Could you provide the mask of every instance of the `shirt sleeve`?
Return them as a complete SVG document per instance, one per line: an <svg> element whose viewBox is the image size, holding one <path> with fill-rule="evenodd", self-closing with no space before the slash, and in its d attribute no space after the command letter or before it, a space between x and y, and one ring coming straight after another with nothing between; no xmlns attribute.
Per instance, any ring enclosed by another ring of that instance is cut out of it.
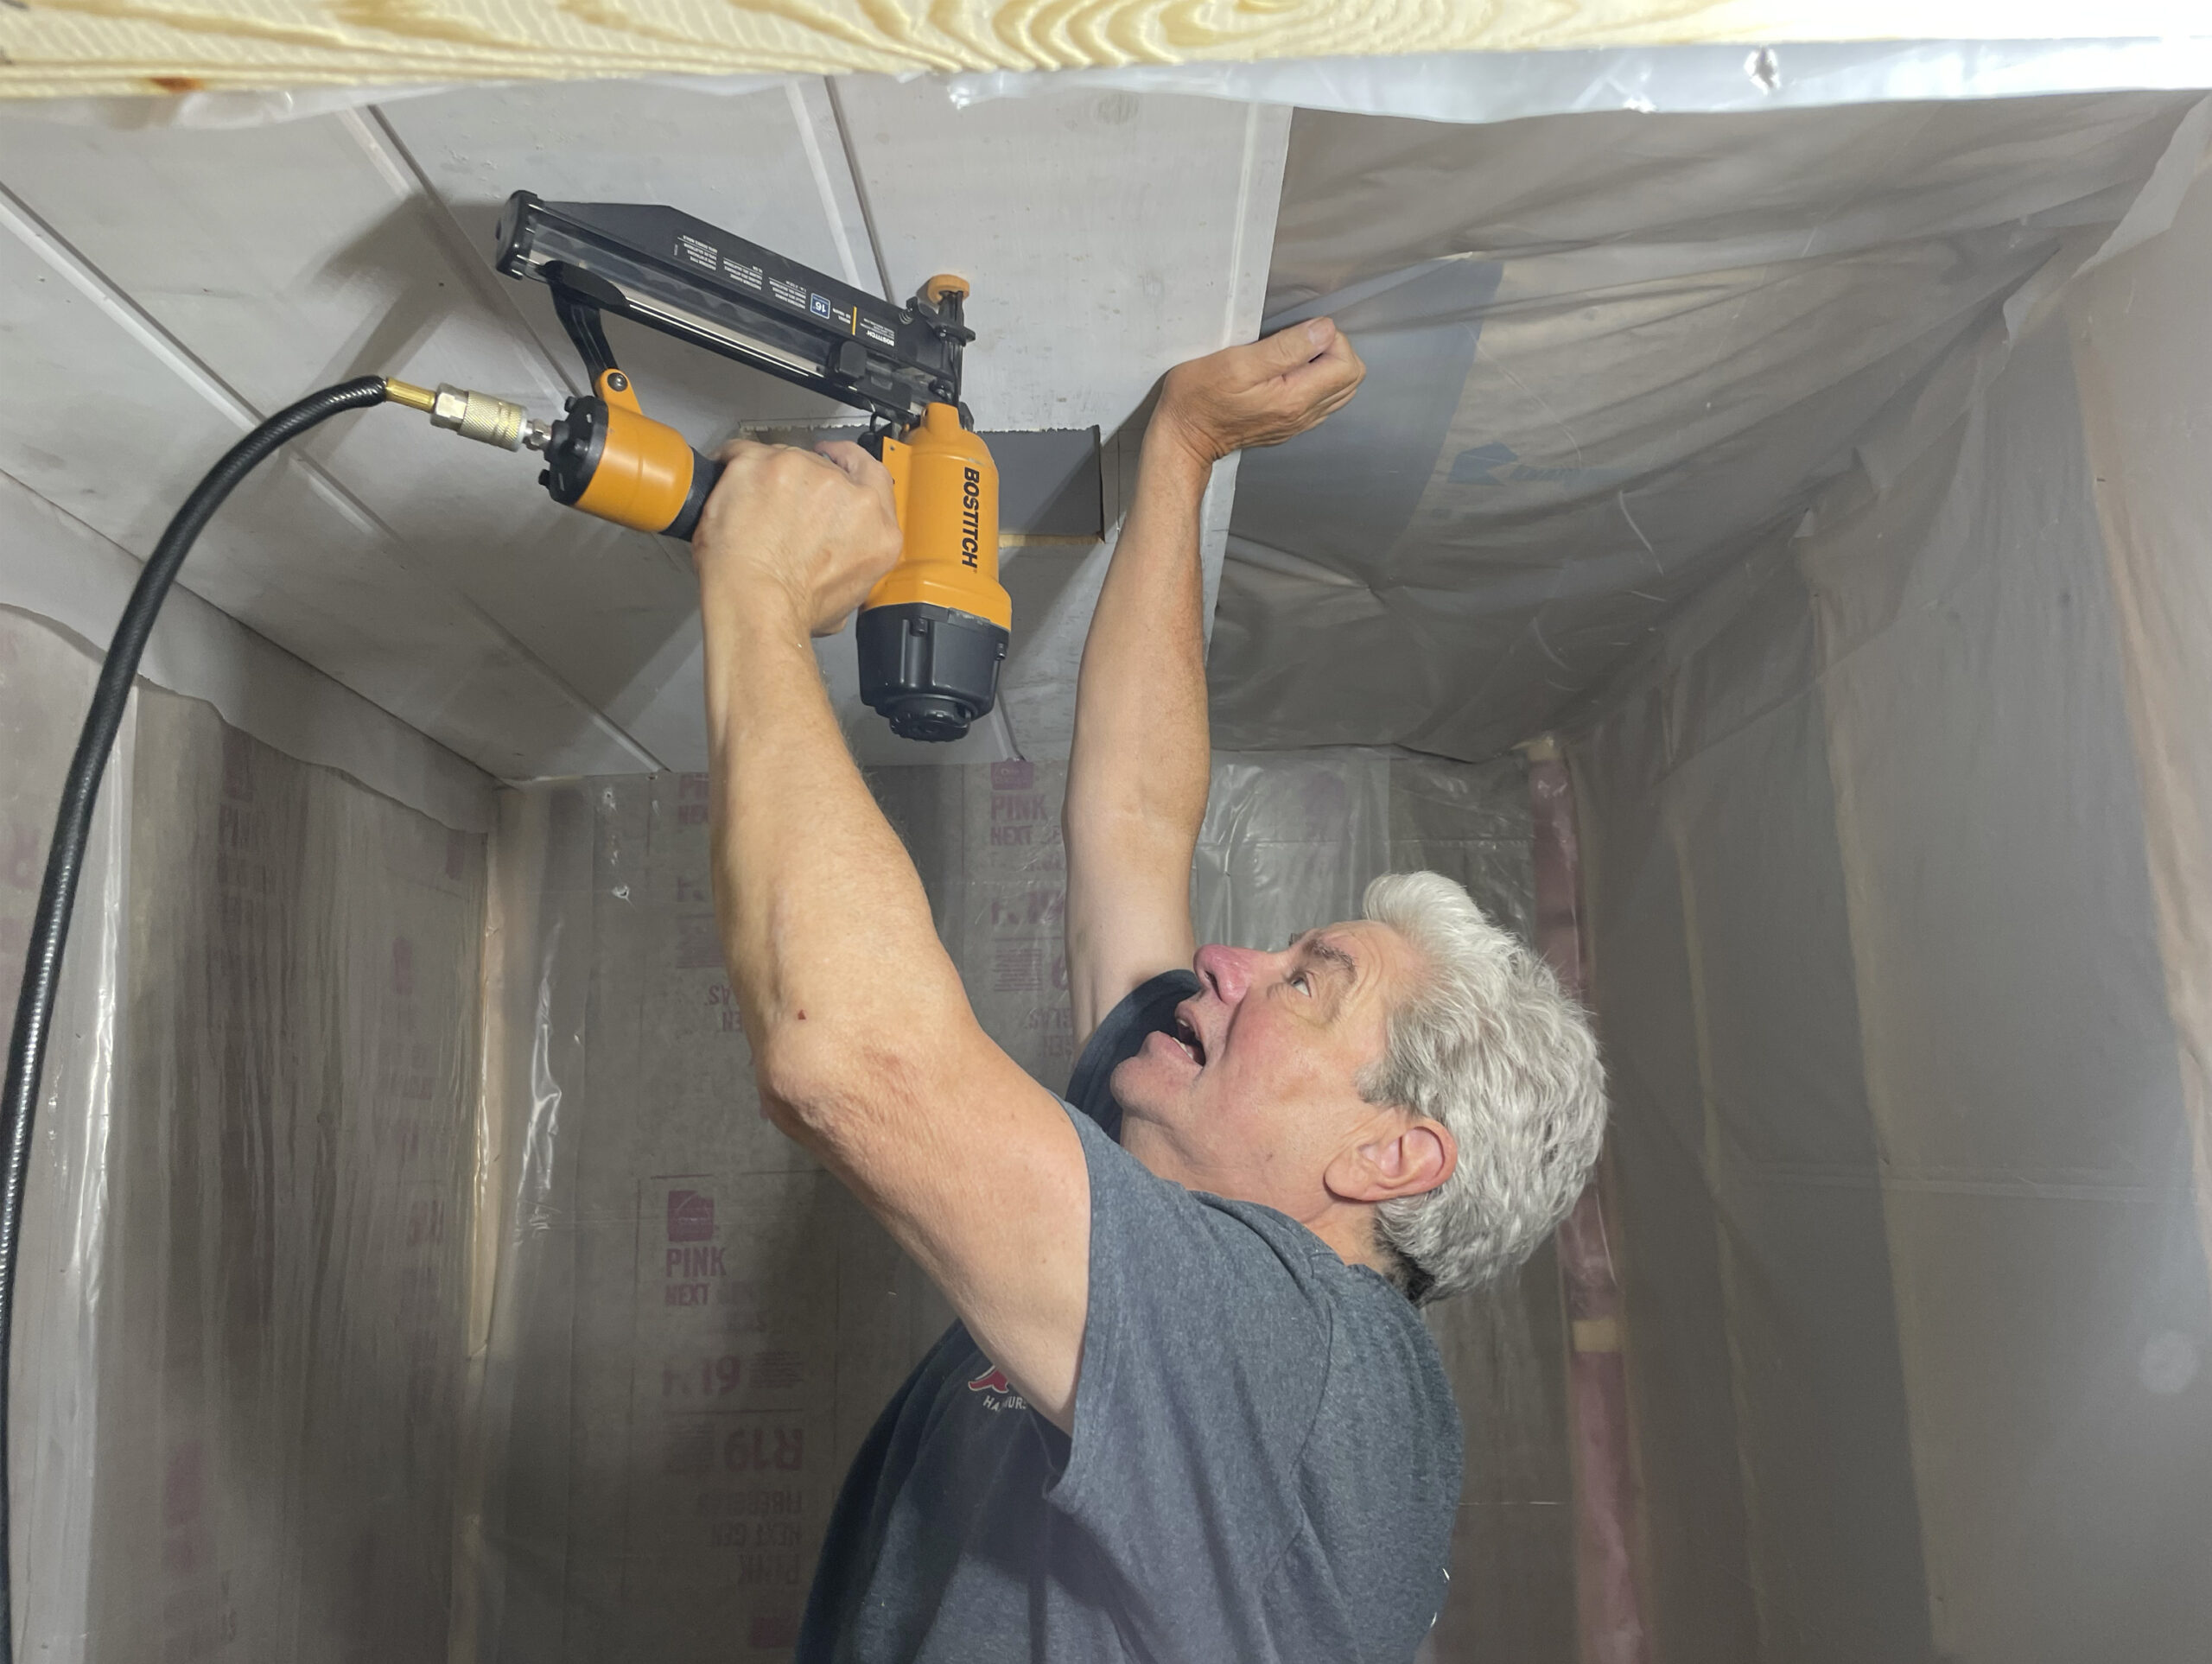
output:
<svg viewBox="0 0 2212 1664"><path fill-rule="evenodd" d="M1142 1657L1233 1658L1267 1623L1260 1606L1264 1584L1305 1521L1300 1470L1327 1383L1333 1314L1319 1239L1270 1209L1199 1197L1154 1175L1084 1116L1074 1116L1090 1171L1091 1201L1089 1303L1068 1458L1050 1493L1056 1508L1080 1528Z"/></svg>
<svg viewBox="0 0 2212 1664"><path fill-rule="evenodd" d="M1099 1025L1085 1045L1071 1077L1066 1100L1102 1127L1109 1138L1119 1142L1122 1111L1110 1093L1110 1075L1122 1062L1135 1055L1150 1033L1172 1029L1176 1007L1198 992L1200 985L1194 972L1179 969L1154 975L1122 999Z"/></svg>

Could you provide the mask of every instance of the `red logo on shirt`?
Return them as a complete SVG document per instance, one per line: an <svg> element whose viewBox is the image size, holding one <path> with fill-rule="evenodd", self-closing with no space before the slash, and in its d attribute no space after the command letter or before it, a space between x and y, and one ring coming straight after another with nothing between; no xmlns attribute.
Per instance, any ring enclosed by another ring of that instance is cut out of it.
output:
<svg viewBox="0 0 2212 1664"><path fill-rule="evenodd" d="M1027 1408L1027 1401L1014 1388L1002 1370L994 1366L985 1373L967 1382L969 1391L985 1394L982 1403L990 1411Z"/></svg>

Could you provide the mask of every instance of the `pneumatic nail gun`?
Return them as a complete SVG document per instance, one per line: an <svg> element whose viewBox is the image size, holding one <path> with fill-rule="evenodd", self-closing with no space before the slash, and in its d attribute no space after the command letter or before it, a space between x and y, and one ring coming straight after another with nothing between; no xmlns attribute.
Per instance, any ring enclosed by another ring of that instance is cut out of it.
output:
<svg viewBox="0 0 2212 1664"><path fill-rule="evenodd" d="M998 579L998 473L960 398L967 283L954 276L934 276L898 307L671 208L652 205L549 203L520 191L509 199L496 232L498 270L548 284L559 320L583 359L592 391L568 400L565 416L546 426L510 402L448 386L433 391L391 382L389 397L428 411L435 423L492 444L543 454L542 483L556 501L631 528L688 539L721 470L675 429L645 415L632 380L615 363L601 319L622 316L868 413L867 444L891 473L904 541L900 562L871 590L856 624L862 698L906 738L955 740L992 708L1010 635L1011 601Z"/></svg>

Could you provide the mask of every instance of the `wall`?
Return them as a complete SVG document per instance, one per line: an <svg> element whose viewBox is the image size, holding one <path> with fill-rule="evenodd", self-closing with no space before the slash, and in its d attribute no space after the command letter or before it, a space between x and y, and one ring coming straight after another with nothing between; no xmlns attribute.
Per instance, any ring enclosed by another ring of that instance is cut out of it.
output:
<svg viewBox="0 0 2212 1664"><path fill-rule="evenodd" d="M1840 481L1797 538L1774 543L1733 589L1688 611L1579 747L1596 940L1595 994L1614 1070L1629 1269L1630 1349L1648 1492L1659 1657L1669 1661L1863 1656L2024 1661L2196 1659L2212 1609L2200 1559L2212 1533L2212 1387L2201 1365L2212 1335L2204 1227L2201 689L2202 473L2179 451L2208 367L2196 301L2211 253L2202 181L2173 232L2104 265L2039 330L1993 319L1980 362L2003 368L1956 418L1934 423L1885 483Z"/></svg>
<svg viewBox="0 0 2212 1664"><path fill-rule="evenodd" d="M1577 756L1593 939L1593 992L1611 1076L1632 1384L1648 1505L1652 1628L1660 1660L1796 1659L1833 1644L1844 1657L1926 1657L1929 1647L1872 1128L1859 1062L1853 975L1817 698L1803 686L1813 645L1802 585L1784 568L1665 686L1625 705ZM1794 697L1758 697L1797 682Z"/></svg>
<svg viewBox="0 0 2212 1664"><path fill-rule="evenodd" d="M16 1355L16 1572L25 1655L59 1660L302 1656L429 1660L444 1655L456 1458L465 1407L463 1341L486 839L402 807L332 770L299 762L225 724L207 705L141 686L103 797L92 865L79 907L31 1181ZM0 610L0 708L9 726L0 937L12 996L53 802L94 672L91 657L45 624Z"/></svg>
<svg viewBox="0 0 2212 1664"><path fill-rule="evenodd" d="M2066 312L2101 530L2110 562L2138 772L2146 813L2149 870L2158 916L2158 941L2194 1142L2198 1222L2212 1258L2212 749L2203 743L2200 714L2212 707L2212 659L2202 649L2212 635L2212 480L2196 442L2212 419L2212 320L2202 303L2205 273L2212 270L2212 181L2200 175L2165 235L2110 261L2069 296Z"/></svg>

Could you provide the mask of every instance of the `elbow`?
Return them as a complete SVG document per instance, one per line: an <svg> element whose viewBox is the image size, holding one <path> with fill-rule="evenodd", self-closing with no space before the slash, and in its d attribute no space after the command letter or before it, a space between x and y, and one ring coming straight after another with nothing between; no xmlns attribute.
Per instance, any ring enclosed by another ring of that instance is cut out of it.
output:
<svg viewBox="0 0 2212 1664"><path fill-rule="evenodd" d="M817 1154L849 1153L882 1132L912 1127L917 1109L957 1097L954 1083L969 1076L973 1041L989 1045L972 1019L905 1024L875 1019L863 1024L801 1019L772 1024L755 1047L754 1065L764 1113L780 1131Z"/></svg>
<svg viewBox="0 0 2212 1664"><path fill-rule="evenodd" d="M880 1036L862 1038L827 1023L796 1019L777 1026L755 1051L755 1072L763 1108L772 1123L794 1140L818 1151L849 1140L856 1119L874 1115L893 1106L909 1085L905 1052Z"/></svg>
<svg viewBox="0 0 2212 1664"><path fill-rule="evenodd" d="M755 1071L761 1112L768 1122L788 1139L811 1148L815 1140L812 1128L818 1117L811 1109L808 1100L796 1098L779 1089L764 1071Z"/></svg>
<svg viewBox="0 0 2212 1664"><path fill-rule="evenodd" d="M852 1083L846 1078L850 1059L839 1059L834 1043L829 1045L802 1019L779 1025L754 1045L754 1071L763 1110L772 1124L794 1140L811 1146L838 1117L838 1107L852 1096Z"/></svg>

